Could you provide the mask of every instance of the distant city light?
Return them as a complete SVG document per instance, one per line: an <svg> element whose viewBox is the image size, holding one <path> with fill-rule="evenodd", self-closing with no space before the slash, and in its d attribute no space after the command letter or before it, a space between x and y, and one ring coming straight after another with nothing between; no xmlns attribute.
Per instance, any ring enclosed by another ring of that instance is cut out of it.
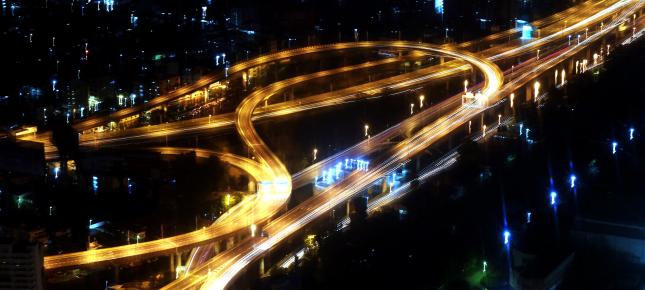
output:
<svg viewBox="0 0 645 290"><path fill-rule="evenodd" d="M555 206L557 201L557 192L553 191L551 191L550 194L550 202L551 206Z"/></svg>
<svg viewBox="0 0 645 290"><path fill-rule="evenodd" d="M507 245L509 244L510 240L510 238L511 234L509 230L504 230L503 234L504 240L504 244Z"/></svg>
<svg viewBox="0 0 645 290"><path fill-rule="evenodd" d="M526 220L527 224L531 223L532 216L532 212L530 211L529 210L526 214Z"/></svg>
<svg viewBox="0 0 645 290"><path fill-rule="evenodd" d="M574 174L571 174L570 177L570 188L574 188L575 187L575 183L577 178Z"/></svg>
<svg viewBox="0 0 645 290"><path fill-rule="evenodd" d="M612 154L616 154L616 151L618 143L615 141L613 142L612 143Z"/></svg>
<svg viewBox="0 0 645 290"><path fill-rule="evenodd" d="M635 130L634 128L630 128L629 131L629 139L630 141L634 139L634 134Z"/></svg>

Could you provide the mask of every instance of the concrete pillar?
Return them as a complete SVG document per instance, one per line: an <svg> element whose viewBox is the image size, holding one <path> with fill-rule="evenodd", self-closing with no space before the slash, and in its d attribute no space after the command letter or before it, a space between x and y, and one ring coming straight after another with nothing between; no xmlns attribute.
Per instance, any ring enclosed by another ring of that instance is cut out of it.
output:
<svg viewBox="0 0 645 290"><path fill-rule="evenodd" d="M231 248L235 245L235 237L232 236L230 237L226 240L226 248L227 250Z"/></svg>
<svg viewBox="0 0 645 290"><path fill-rule="evenodd" d="M265 259L266 258L262 257L259 262L259 273L260 277L264 276L265 272Z"/></svg>
<svg viewBox="0 0 645 290"><path fill-rule="evenodd" d="M169 254L169 259L170 273L175 273L175 269L176 269L174 261L174 256L172 253L170 256Z"/></svg>
<svg viewBox="0 0 645 290"><path fill-rule="evenodd" d="M533 90L532 89L529 82L525 87L525 100L528 102L533 102L532 93Z"/></svg>
<svg viewBox="0 0 645 290"><path fill-rule="evenodd" d="M350 200L352 199L348 199L346 203L346 216L350 216L351 210L351 204Z"/></svg>
<svg viewBox="0 0 645 290"><path fill-rule="evenodd" d="M114 265L114 281L115 283L119 283L120 279L119 267L118 265Z"/></svg>
<svg viewBox="0 0 645 290"><path fill-rule="evenodd" d="M214 242L213 251L214 251L214 255L220 254L219 253L221 249L220 248L220 243L221 242L218 241Z"/></svg>

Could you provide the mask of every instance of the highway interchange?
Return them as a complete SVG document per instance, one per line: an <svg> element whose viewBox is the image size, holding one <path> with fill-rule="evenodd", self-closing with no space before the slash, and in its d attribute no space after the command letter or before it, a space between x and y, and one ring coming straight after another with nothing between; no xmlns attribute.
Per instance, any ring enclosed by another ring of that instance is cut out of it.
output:
<svg viewBox="0 0 645 290"><path fill-rule="evenodd" d="M118 145L164 136L234 128L255 159L200 149L160 148L154 149L166 154L177 154L194 150L198 156L216 156L222 160L246 171L258 182L257 194L244 200L208 227L178 236L132 245L51 256L45 258L45 269L54 269L134 257L144 257L176 250L208 245L212 241L240 231L248 231L252 225L263 224L263 236L257 235L244 239L233 247L209 259L191 257L190 261L200 261L189 266L185 275L167 285L165 289L223 289L244 269L282 241L379 179L400 167L412 157L532 81L597 42L640 11L645 1L626 0L620 1L587 1L567 10L533 23L541 32L541 37L528 41L518 40L518 29L501 32L478 40L455 45L435 45L400 41L388 42L354 42L302 48L264 56L232 66L224 75L240 72L263 63L305 54L344 49L392 48L416 51L453 59L445 63L416 71L340 90L261 107L265 100L292 86L325 77L395 61L395 58L332 69L282 80L253 91L240 103L235 112L216 116L154 126L122 132L93 140L80 142L103 146ZM461 106L461 93L448 98L373 136L337 154L314 164L300 172L291 174L283 163L266 144L253 126L254 121L343 103L380 94L387 90L400 90L417 86L430 81L463 74L473 69L482 75L483 82L468 89L480 92L478 105ZM285 213L280 213L294 188L312 182L321 170L347 158L366 155L377 150L386 140L413 132L413 134L380 154L367 171L356 171ZM87 128L164 103L225 77L219 73L143 105L118 111L108 116L88 119L77 124L76 128ZM542 56L531 57L510 69L503 71L494 62L507 64L509 59L535 53L536 49L543 49ZM468 48L476 50L480 46L490 47L476 53L466 52ZM585 35L572 43L568 35ZM44 134L35 138L46 139L48 135Z"/></svg>

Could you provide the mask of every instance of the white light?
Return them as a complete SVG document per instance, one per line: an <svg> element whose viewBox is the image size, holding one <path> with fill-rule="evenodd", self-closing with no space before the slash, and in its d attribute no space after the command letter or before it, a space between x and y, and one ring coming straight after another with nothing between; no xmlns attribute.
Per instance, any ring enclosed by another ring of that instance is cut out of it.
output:
<svg viewBox="0 0 645 290"><path fill-rule="evenodd" d="M577 178L576 176L572 174L570 177L570 188L574 188L575 186L575 182Z"/></svg>
<svg viewBox="0 0 645 290"><path fill-rule="evenodd" d="M527 223L531 223L532 213L533 212L528 211L526 215L527 221Z"/></svg>
<svg viewBox="0 0 645 290"><path fill-rule="evenodd" d="M634 134L635 130L634 128L630 128L629 131L629 140L633 140L634 138Z"/></svg>
<svg viewBox="0 0 645 290"><path fill-rule="evenodd" d="M508 245L510 241L510 237L511 235L510 231L506 230L505 230L503 234L504 240L504 244L507 245Z"/></svg>
<svg viewBox="0 0 645 290"><path fill-rule="evenodd" d="M612 141L612 154L615 154L616 152L616 150L618 143L614 141L613 143Z"/></svg>
<svg viewBox="0 0 645 290"><path fill-rule="evenodd" d="M555 191L551 191L550 196L550 204L553 206L557 205L556 204L557 194Z"/></svg>

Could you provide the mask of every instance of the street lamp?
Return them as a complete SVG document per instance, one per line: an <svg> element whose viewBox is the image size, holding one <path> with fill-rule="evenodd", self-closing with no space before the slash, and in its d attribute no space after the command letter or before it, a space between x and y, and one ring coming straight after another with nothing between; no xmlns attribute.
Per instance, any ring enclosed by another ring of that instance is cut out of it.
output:
<svg viewBox="0 0 645 290"><path fill-rule="evenodd" d="M136 244L140 243L139 242L140 236L138 233L136 236Z"/></svg>
<svg viewBox="0 0 645 290"><path fill-rule="evenodd" d="M510 107L513 108L514 106L514 100L515 94L513 93L511 93L510 98Z"/></svg>
<svg viewBox="0 0 645 290"><path fill-rule="evenodd" d="M618 144L615 140L613 143L612 141L612 154L616 154L616 149Z"/></svg>
<svg viewBox="0 0 645 290"><path fill-rule="evenodd" d="M577 178L576 175L572 174L570 176L570 188L574 189L573 188L575 187L575 183Z"/></svg>
<svg viewBox="0 0 645 290"><path fill-rule="evenodd" d="M423 108L423 104L425 96L424 95L420 95L419 98L419 107L422 108Z"/></svg>
<svg viewBox="0 0 645 290"><path fill-rule="evenodd" d="M540 49L537 49L536 58L536 60L539 60L539 57Z"/></svg>
<svg viewBox="0 0 645 290"><path fill-rule="evenodd" d="M501 124L501 119L502 115L500 114L498 114L498 126L502 125Z"/></svg>
<svg viewBox="0 0 645 290"><path fill-rule="evenodd" d="M553 191L551 191L550 194L550 202L551 206L555 207L557 198L557 192Z"/></svg>
<svg viewBox="0 0 645 290"><path fill-rule="evenodd" d="M468 85L468 80L464 80L464 93L467 93L468 91L467 89Z"/></svg>
<svg viewBox="0 0 645 290"><path fill-rule="evenodd" d="M564 69L562 69L560 76L561 74L561 84L563 85L565 84L566 76L565 78L566 74L566 73Z"/></svg>
<svg viewBox="0 0 645 290"><path fill-rule="evenodd" d="M315 147L313 150L313 160L315 161L317 158L317 153L318 151Z"/></svg>
<svg viewBox="0 0 645 290"><path fill-rule="evenodd" d="M534 90L534 101L537 102L539 94L539 90L541 85L540 84L538 81L536 81L533 86Z"/></svg>
<svg viewBox="0 0 645 290"><path fill-rule="evenodd" d="M367 138L368 134L369 126L370 125L366 124L364 126L364 134Z"/></svg>
<svg viewBox="0 0 645 290"><path fill-rule="evenodd" d="M413 113L414 107L414 103L410 103L410 115L414 114Z"/></svg>
<svg viewBox="0 0 645 290"><path fill-rule="evenodd" d="M635 130L634 128L630 128L629 131L629 139L630 141L634 139L634 134Z"/></svg>
<svg viewBox="0 0 645 290"><path fill-rule="evenodd" d="M486 129L487 127L484 123L482 126L482 137L486 137Z"/></svg>
<svg viewBox="0 0 645 290"><path fill-rule="evenodd" d="M510 231L506 230L504 230L503 234L504 240L504 244L507 245L508 245L510 241L510 237L511 235Z"/></svg>

